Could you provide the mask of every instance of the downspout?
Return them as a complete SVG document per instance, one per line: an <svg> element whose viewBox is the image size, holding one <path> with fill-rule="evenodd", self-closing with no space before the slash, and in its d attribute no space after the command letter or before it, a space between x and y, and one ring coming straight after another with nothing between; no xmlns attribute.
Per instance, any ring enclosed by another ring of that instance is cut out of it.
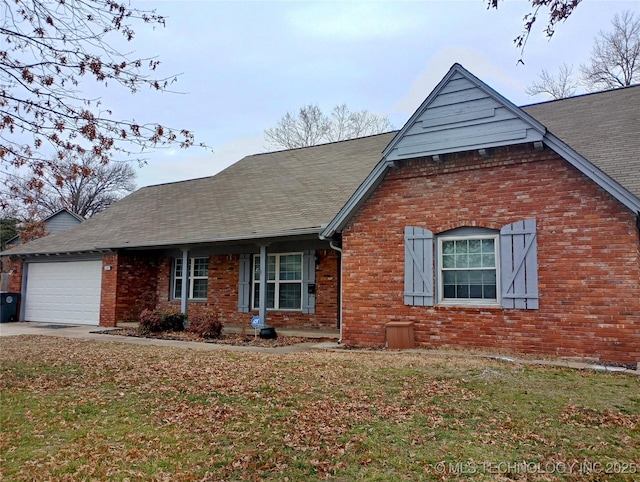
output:
<svg viewBox="0 0 640 482"><path fill-rule="evenodd" d="M334 244L332 239L329 244L331 248L339 253L340 270L339 277L339 306L338 310L340 331L338 343L342 345L343 322L342 318L342 314L343 294L342 296L343 288L343 270L342 249L335 245Z"/></svg>

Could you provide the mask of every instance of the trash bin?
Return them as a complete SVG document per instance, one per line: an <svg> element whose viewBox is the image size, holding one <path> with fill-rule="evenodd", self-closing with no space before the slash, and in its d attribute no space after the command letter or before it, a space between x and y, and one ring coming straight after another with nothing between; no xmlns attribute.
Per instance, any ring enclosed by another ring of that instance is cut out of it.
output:
<svg viewBox="0 0 640 482"><path fill-rule="evenodd" d="M415 347L415 344L413 328L413 322L391 322L386 324L387 348L390 349L410 349Z"/></svg>
<svg viewBox="0 0 640 482"><path fill-rule="evenodd" d="M18 321L18 311L20 300L20 293L4 292L0 294L0 323L13 322Z"/></svg>

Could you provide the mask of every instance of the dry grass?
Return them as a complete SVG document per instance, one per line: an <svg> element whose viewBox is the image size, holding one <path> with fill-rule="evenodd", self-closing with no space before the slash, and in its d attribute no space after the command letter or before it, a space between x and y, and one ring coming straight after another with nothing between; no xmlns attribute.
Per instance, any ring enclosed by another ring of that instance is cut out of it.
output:
<svg viewBox="0 0 640 482"><path fill-rule="evenodd" d="M456 477L483 480L603 480L638 480L640 443L640 380L629 375L522 366L475 358L380 352L318 352L281 355L191 350L25 336L0 339L1 439L0 476L6 480L313 480L448 480Z"/></svg>

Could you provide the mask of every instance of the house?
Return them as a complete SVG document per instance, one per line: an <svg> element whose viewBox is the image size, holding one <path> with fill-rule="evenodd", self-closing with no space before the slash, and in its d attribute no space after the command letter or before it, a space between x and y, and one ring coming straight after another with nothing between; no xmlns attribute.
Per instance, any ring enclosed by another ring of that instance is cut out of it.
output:
<svg viewBox="0 0 640 482"><path fill-rule="evenodd" d="M66 209L61 209L42 220L45 234L57 233L75 226L84 221L85 219ZM0 287L0 291L8 291L11 276L10 269L5 267L5 261L0 259ZM20 235L16 235L6 241L3 246L0 246L0 251L23 244Z"/></svg>
<svg viewBox="0 0 640 482"><path fill-rule="evenodd" d="M84 221L84 218L66 209L61 209L42 220L46 233L51 234L63 231L79 224ZM19 235L16 235L8 240L5 244L8 247L20 245L22 242Z"/></svg>
<svg viewBox="0 0 640 482"><path fill-rule="evenodd" d="M250 156L213 177L143 188L76 228L11 250L18 275L12 278L26 299L20 318L34 321L99 323L107 327L135 318L143 308L174 306L188 312L210 309L226 323L246 323L256 314L273 326L340 327L344 344L384 346L388 322L410 321L419 346L476 348L597 359L605 363L636 365L640 359L640 138L640 86L518 108L456 63L400 131L325 145Z"/></svg>

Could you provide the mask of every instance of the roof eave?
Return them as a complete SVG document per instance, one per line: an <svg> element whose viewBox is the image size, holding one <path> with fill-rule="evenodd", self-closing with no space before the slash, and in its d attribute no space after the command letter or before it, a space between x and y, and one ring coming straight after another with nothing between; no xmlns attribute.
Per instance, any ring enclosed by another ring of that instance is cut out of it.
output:
<svg viewBox="0 0 640 482"><path fill-rule="evenodd" d="M640 213L640 199L629 191L608 175L599 169L592 163L551 133L547 133L544 138L544 143L555 152L612 196L626 207L636 214Z"/></svg>
<svg viewBox="0 0 640 482"><path fill-rule="evenodd" d="M352 214L356 212L381 182L387 169L393 165L393 161L387 161L383 159L378 163L365 180L358 188L324 230L319 235L320 239L324 240L332 238L337 232L341 231L348 222Z"/></svg>
<svg viewBox="0 0 640 482"><path fill-rule="evenodd" d="M258 241L276 238L284 238L308 235L319 235L323 228L319 226L317 227L304 228L293 230L279 231L263 233L251 233L244 235L227 236L211 238L212 237L193 239L179 239L161 240L152 242L132 243L124 243L120 245L109 246L110 249L153 248L183 246L203 244L226 243L236 241Z"/></svg>

